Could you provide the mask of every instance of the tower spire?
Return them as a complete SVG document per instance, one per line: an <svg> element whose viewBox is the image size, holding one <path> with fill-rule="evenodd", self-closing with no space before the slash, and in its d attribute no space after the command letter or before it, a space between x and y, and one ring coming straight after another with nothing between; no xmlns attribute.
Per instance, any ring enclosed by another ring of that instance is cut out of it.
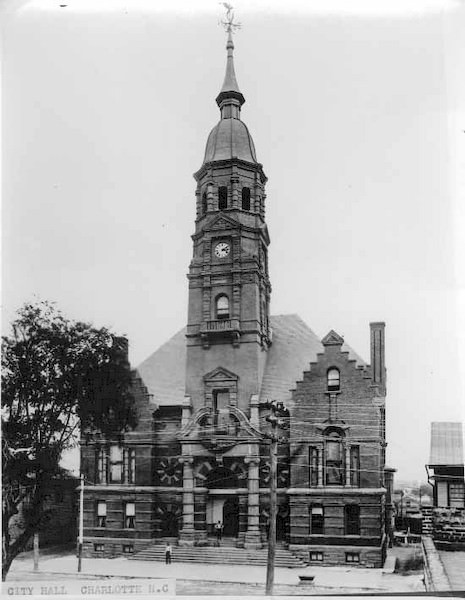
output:
<svg viewBox="0 0 465 600"><path fill-rule="evenodd" d="M225 77L221 90L216 99L216 101L221 110L222 118L230 118L232 117L239 118L239 114L240 108L245 101L245 99L240 90L237 81L235 73L233 52L234 46L232 35L236 29L240 28L240 23L234 21L233 6L223 1L222 5L226 8L226 19L221 22L228 34L226 47L227 53L227 59Z"/></svg>

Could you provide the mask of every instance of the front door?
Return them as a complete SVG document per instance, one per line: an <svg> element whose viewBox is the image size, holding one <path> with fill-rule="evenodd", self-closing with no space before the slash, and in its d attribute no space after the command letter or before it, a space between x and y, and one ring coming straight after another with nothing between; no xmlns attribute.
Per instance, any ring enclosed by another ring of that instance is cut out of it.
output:
<svg viewBox="0 0 465 600"><path fill-rule="evenodd" d="M237 497L233 497L228 499L224 502L223 509L223 535L227 537L237 537L239 529L239 505Z"/></svg>

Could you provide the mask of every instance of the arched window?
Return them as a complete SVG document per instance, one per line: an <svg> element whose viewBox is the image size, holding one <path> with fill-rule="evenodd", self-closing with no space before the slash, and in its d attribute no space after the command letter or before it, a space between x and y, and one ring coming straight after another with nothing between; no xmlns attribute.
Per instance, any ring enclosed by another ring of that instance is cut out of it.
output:
<svg viewBox="0 0 465 600"><path fill-rule="evenodd" d="M202 214L205 214L207 211L207 206L208 208L207 201L207 196L206 192L203 192L202 199Z"/></svg>
<svg viewBox="0 0 465 600"><path fill-rule="evenodd" d="M251 206L250 201L250 188L246 187L242 187L242 209L245 210L249 211Z"/></svg>
<svg viewBox="0 0 465 600"><path fill-rule="evenodd" d="M360 509L359 505L353 504L347 504L344 508L345 535L360 535Z"/></svg>
<svg viewBox="0 0 465 600"><path fill-rule="evenodd" d="M327 387L328 391L336 391L340 390L340 373L338 369L333 367L328 370L327 375Z"/></svg>
<svg viewBox="0 0 465 600"><path fill-rule="evenodd" d="M229 298L225 295L219 295L216 300L216 317L218 320L223 319L228 319L230 315L229 306Z"/></svg>
<svg viewBox="0 0 465 600"><path fill-rule="evenodd" d="M228 194L227 187L222 185L219 189L218 206L219 210L223 210L227 208L228 206Z"/></svg>

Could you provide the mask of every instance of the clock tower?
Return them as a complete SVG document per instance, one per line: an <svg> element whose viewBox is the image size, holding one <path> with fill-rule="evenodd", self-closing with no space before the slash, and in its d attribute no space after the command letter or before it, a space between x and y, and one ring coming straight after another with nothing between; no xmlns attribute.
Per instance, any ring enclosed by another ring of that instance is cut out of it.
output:
<svg viewBox="0 0 465 600"><path fill-rule="evenodd" d="M186 395L190 401L191 415L204 408L227 411L228 406L235 406L250 418L250 402L258 393L271 340L269 320L270 283L268 272L268 253L269 237L265 220L265 185L267 180L261 164L257 160L253 141L247 127L241 119L241 109L245 99L238 86L234 69L232 36L229 30L227 45L227 62L224 83L216 99L221 115L220 120L208 136L203 164L194 175L196 182L196 218L193 238L193 256L188 273L189 289L187 344ZM220 379L218 388L214 381L215 377ZM235 383L230 385L228 378Z"/></svg>

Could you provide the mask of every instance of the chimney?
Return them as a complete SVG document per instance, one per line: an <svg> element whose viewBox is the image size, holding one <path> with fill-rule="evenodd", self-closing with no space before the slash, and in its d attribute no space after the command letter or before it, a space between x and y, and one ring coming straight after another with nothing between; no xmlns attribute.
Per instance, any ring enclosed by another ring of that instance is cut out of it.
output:
<svg viewBox="0 0 465 600"><path fill-rule="evenodd" d="M374 322L370 324L371 363L373 384L380 386L380 391L383 396L385 395L386 374L385 363L385 322Z"/></svg>

